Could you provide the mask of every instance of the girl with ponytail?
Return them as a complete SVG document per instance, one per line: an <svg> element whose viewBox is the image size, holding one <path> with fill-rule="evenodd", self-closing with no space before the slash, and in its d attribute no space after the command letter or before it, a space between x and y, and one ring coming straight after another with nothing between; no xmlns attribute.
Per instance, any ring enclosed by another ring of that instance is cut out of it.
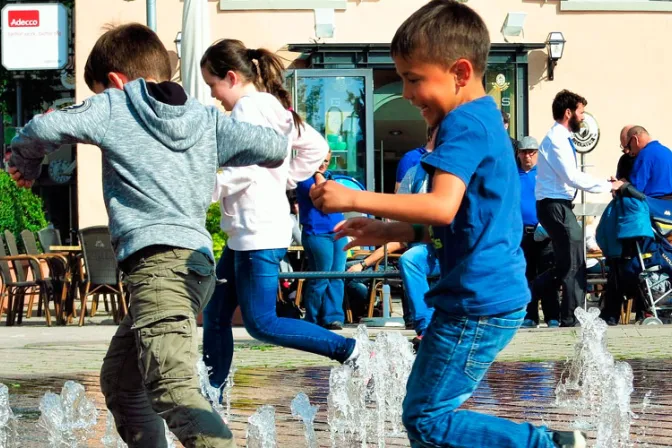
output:
<svg viewBox="0 0 672 448"><path fill-rule="evenodd" d="M292 222L285 190L296 188L297 183L309 178L317 171L328 152L328 146L324 138L293 111L291 98L283 83L284 66L277 56L265 49L248 49L238 40L224 39L213 44L204 54L201 61L202 74L213 95L235 119L269 127L290 137L287 159L280 167L270 169L257 166L225 169L219 174L213 200L219 201L222 216L221 229L229 235L226 247L217 265L217 276L228 281L218 285L204 312L204 361L211 369L210 380L213 387L222 387L229 372L233 355L233 339L231 322L235 309L239 304L245 326L250 335L261 341L323 355L340 362L353 360L359 351L354 339L345 338L319 326L303 321L276 317L279 266L291 241Z"/></svg>

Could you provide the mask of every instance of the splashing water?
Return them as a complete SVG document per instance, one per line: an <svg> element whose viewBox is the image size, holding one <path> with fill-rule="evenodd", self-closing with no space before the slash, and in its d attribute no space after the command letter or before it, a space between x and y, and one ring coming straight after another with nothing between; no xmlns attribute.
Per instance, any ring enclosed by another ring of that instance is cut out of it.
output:
<svg viewBox="0 0 672 448"><path fill-rule="evenodd" d="M86 442L96 422L98 414L94 404L86 397L84 387L80 384L73 381L66 381L62 389L60 396L50 392L46 393L40 402L39 407L41 414L38 424L47 430L50 447L68 447L73 448L79 446L79 442Z"/></svg>
<svg viewBox="0 0 672 448"><path fill-rule="evenodd" d="M9 392L7 386L0 384L0 447L7 448L12 448L17 446L16 419L10 406L9 401Z"/></svg>
<svg viewBox="0 0 672 448"><path fill-rule="evenodd" d="M102 444L106 448L126 448L127 446L123 440L122 440L117 431L114 418L112 413L108 409L106 419L106 430L104 435L101 439Z"/></svg>
<svg viewBox="0 0 672 448"><path fill-rule="evenodd" d="M235 373L237 369L234 367L232 365L230 371L227 377L226 383L224 386L222 393L224 397L225 405L225 414L227 423L230 416L231 406L231 395L234 384L234 379Z"/></svg>
<svg viewBox="0 0 672 448"><path fill-rule="evenodd" d="M276 448L275 408L269 405L264 405L257 409L255 413L248 418L247 435L247 448Z"/></svg>
<svg viewBox="0 0 672 448"><path fill-rule="evenodd" d="M223 419L227 424L230 415L231 403L231 393L234 383L234 377L236 369L232 366L228 375L226 383L222 388L216 388L211 385L209 378L212 368L207 366L202 357L197 363L197 371L199 376L201 392L208 400L216 411ZM223 397L226 405L222 405L222 399Z"/></svg>
<svg viewBox="0 0 672 448"><path fill-rule="evenodd" d="M176 436L171 432L167 424L164 419L165 438L166 437L167 444L167 448L176 448L175 442L179 441L178 440Z"/></svg>
<svg viewBox="0 0 672 448"><path fill-rule="evenodd" d="M367 436L371 422L371 416L367 409L367 401L372 391L368 388L371 378L370 365L372 349L366 326L360 325L357 329L355 336L359 349L359 356L351 363L347 363L332 369L329 377L328 418L332 447L355 447L359 445L363 448L367 446Z"/></svg>
<svg viewBox="0 0 672 448"><path fill-rule="evenodd" d="M332 447L366 447L368 443L374 441L371 435L375 433L375 441L378 447L385 447L385 436L399 436L402 432L401 416L405 387L414 359L411 343L398 332L380 332L373 344L369 339L366 327L359 325L355 337L359 346L360 354L353 365L348 363L332 369L330 377L330 392L328 398L328 420L331 432Z"/></svg>
<svg viewBox="0 0 672 448"><path fill-rule="evenodd" d="M607 350L606 338L607 324L599 318L599 309L593 307L587 312L581 308L577 308L575 314L581 325L580 338L575 347L575 353L562 375L556 390L556 405L566 406L575 411L577 415L576 427L580 429L597 429L597 448L623 448L632 447L629 434L633 416L630 406L630 398L633 391L633 374L631 366L624 362L615 362L612 355Z"/></svg>
<svg viewBox="0 0 672 448"><path fill-rule="evenodd" d="M317 438L315 433L314 424L314 420L320 406L311 406L308 396L305 393L301 392L291 401L291 411L293 416L302 420L304 427L306 441L308 448L317 448L318 446Z"/></svg>

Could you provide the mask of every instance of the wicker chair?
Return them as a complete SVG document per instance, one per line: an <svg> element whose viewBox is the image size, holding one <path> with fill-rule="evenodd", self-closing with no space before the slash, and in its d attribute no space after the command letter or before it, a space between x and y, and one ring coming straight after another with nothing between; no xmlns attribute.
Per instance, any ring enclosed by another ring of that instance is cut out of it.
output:
<svg viewBox="0 0 672 448"><path fill-rule="evenodd" d="M54 252L49 248L52 246L61 246L62 244L60 232L54 228L43 228L38 233L38 238L41 245L45 253L50 253Z"/></svg>
<svg viewBox="0 0 672 448"><path fill-rule="evenodd" d="M37 293L40 299L39 305L44 304L47 326L51 326L51 318L48 305L50 285L42 276L39 259L30 255L15 255L7 256L4 243L0 235L0 275L2 279L2 287L0 293L0 305L6 293L8 298L7 309L7 318L6 325L10 326L17 322L20 326L22 321L25 296L30 293L29 309L32 308L32 297ZM17 252L15 239L11 232L6 232L10 237L8 244L9 250ZM33 280L27 280L24 263L28 265L33 273ZM13 280L9 264L12 263L15 275Z"/></svg>
<svg viewBox="0 0 672 448"><path fill-rule="evenodd" d="M112 313L115 323L118 323L127 312L127 307L121 280L121 274L118 268L114 251L112 247L108 226L96 226L78 230L80 239L85 268L81 298L81 309L79 326L83 326L86 310L86 303L89 296L95 294L110 293L118 297L119 311L118 313L113 299L111 303ZM97 297L92 303L91 310L94 315L97 304Z"/></svg>

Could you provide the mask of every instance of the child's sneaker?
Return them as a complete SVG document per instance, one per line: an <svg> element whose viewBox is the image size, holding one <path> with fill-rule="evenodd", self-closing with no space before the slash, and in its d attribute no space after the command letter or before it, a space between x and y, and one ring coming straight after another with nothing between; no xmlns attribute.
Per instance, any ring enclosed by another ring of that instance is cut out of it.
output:
<svg viewBox="0 0 672 448"><path fill-rule="evenodd" d="M548 328L559 328L560 324L559 321L555 320L549 320L547 323Z"/></svg>
<svg viewBox="0 0 672 448"><path fill-rule="evenodd" d="M587 446L586 434L580 431L577 430L573 431L552 431L552 439L555 444L557 448L586 448Z"/></svg>

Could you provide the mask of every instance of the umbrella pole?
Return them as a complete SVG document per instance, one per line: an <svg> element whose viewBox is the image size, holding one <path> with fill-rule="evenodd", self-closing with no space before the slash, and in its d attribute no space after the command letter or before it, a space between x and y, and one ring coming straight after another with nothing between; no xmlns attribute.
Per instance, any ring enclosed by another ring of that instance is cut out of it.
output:
<svg viewBox="0 0 672 448"><path fill-rule="evenodd" d="M146 0L147 20L147 26L151 29L156 32L157 28L156 19L156 0Z"/></svg>

